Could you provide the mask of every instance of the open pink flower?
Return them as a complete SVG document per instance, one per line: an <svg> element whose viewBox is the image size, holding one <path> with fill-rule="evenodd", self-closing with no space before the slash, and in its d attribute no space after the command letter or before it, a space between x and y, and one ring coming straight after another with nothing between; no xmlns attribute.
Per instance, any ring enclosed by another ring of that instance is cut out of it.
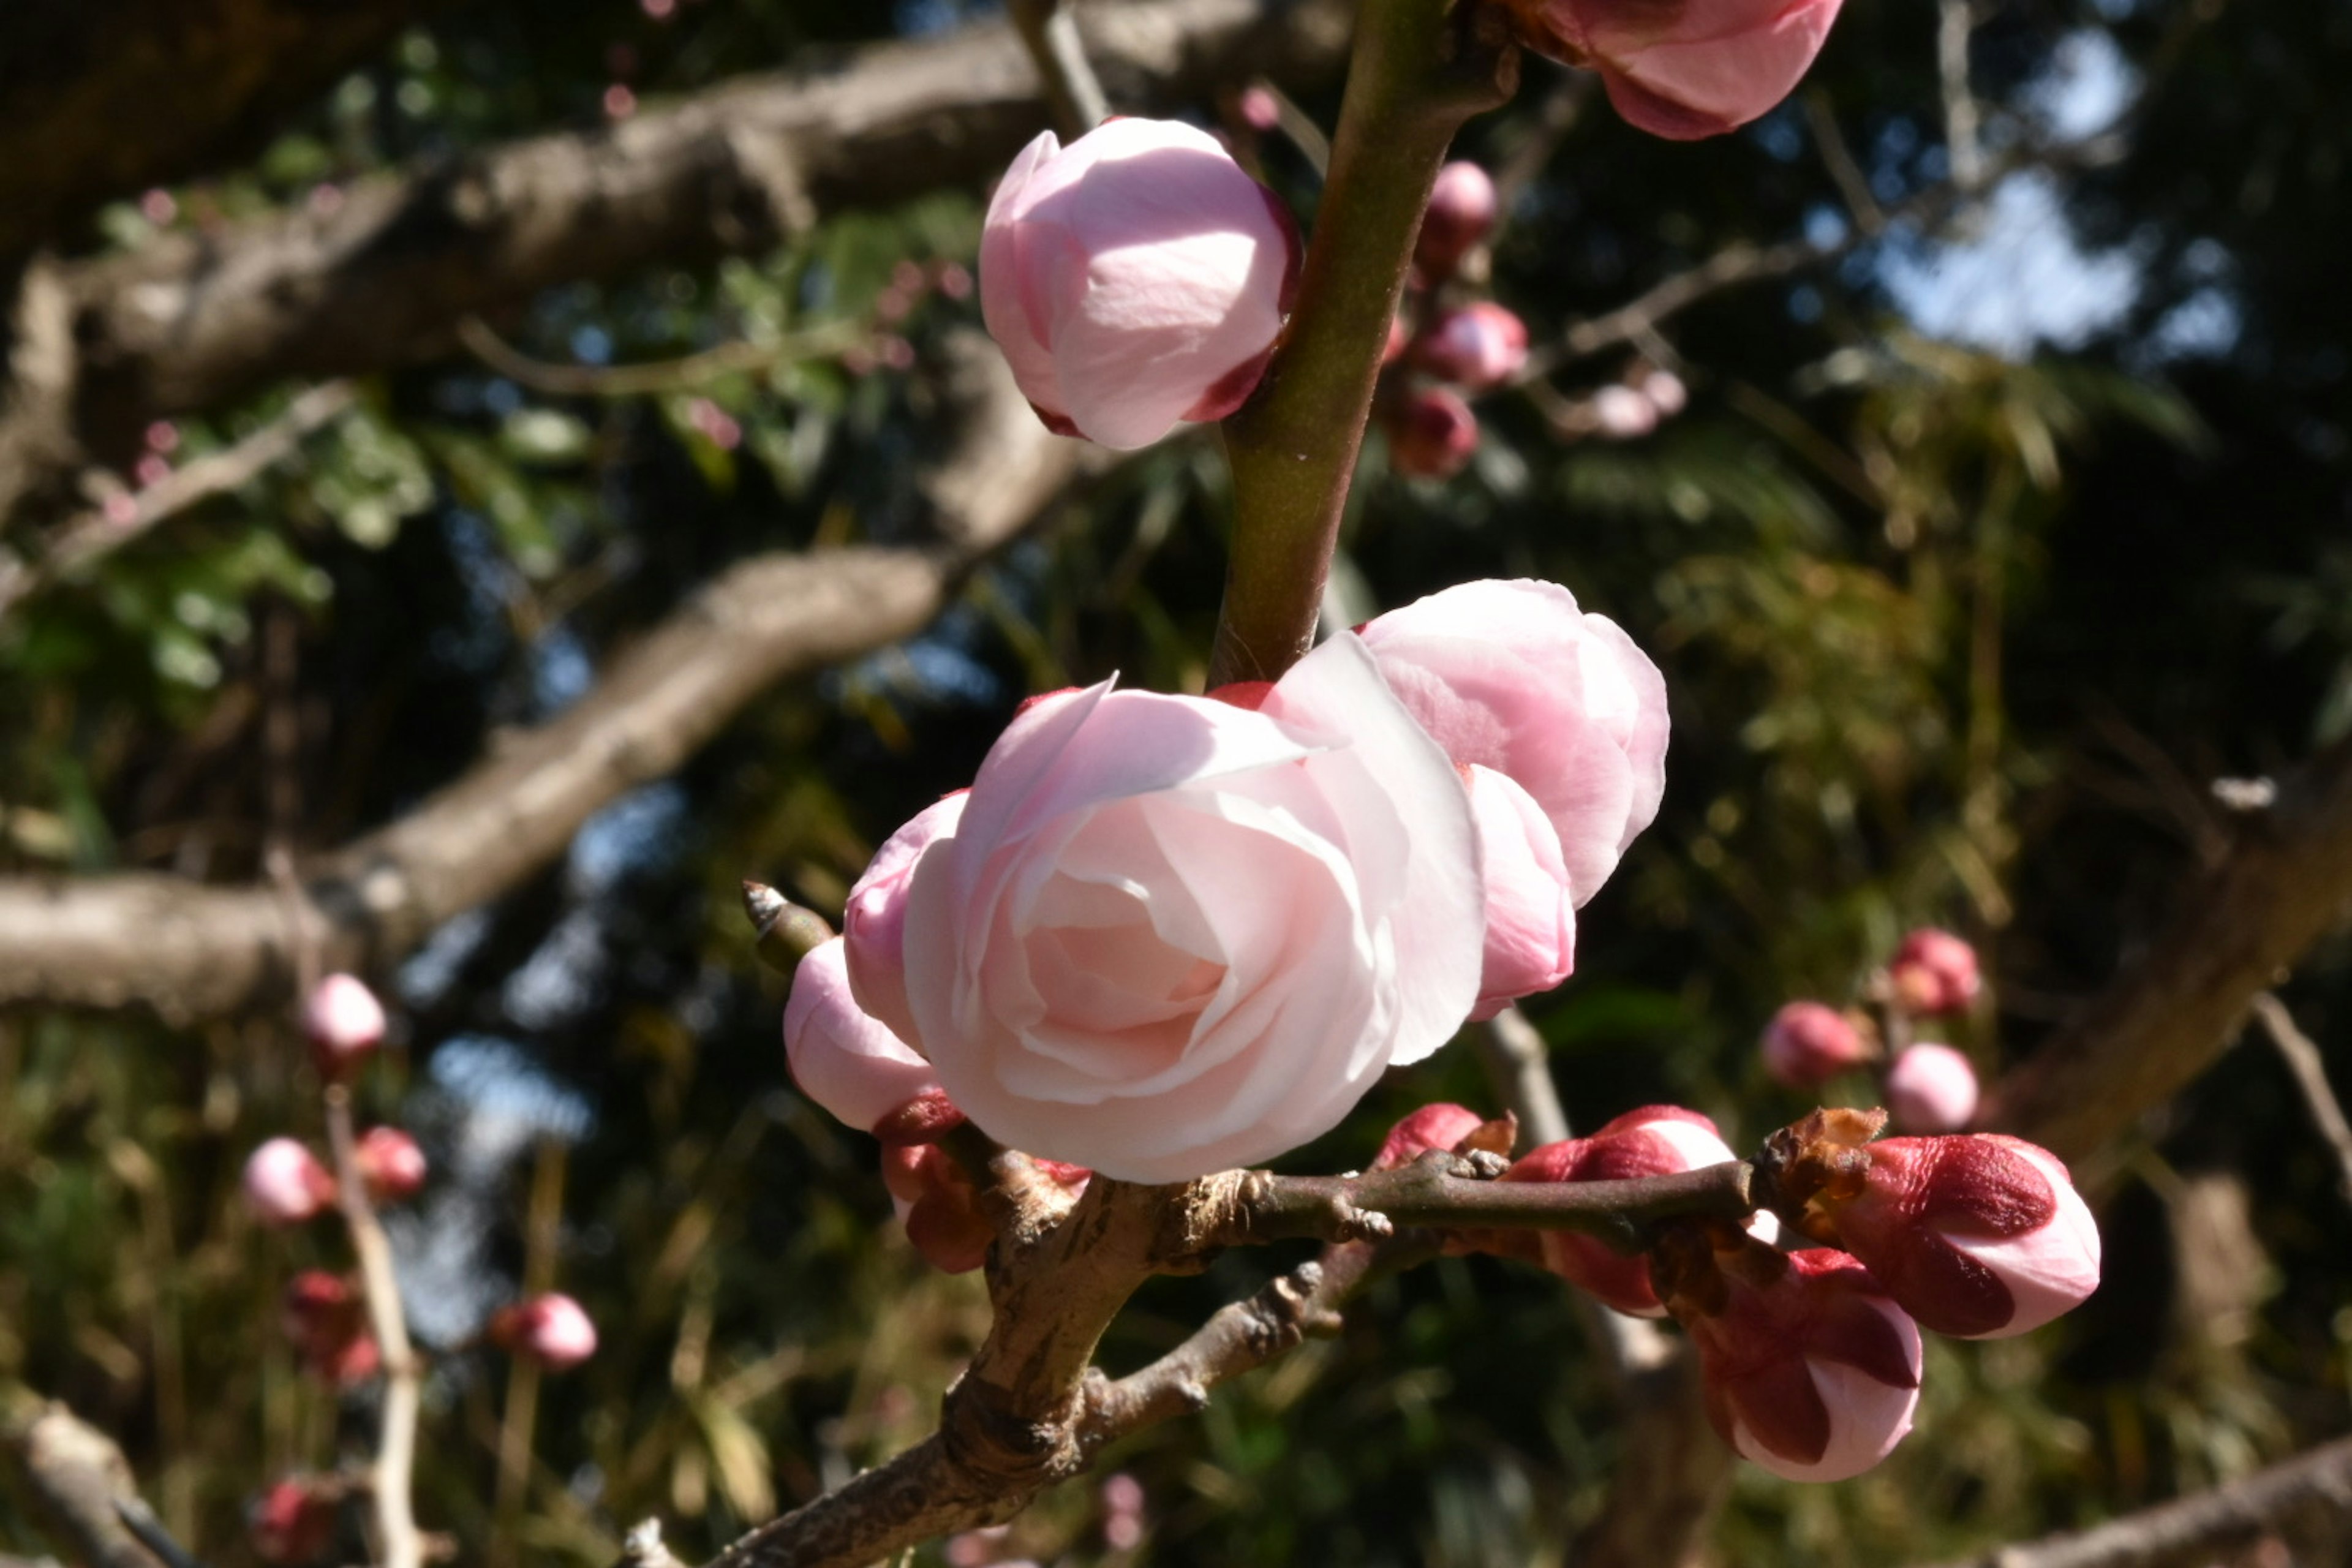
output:
<svg viewBox="0 0 2352 1568"><path fill-rule="evenodd" d="M1967 1127L1976 1112L1979 1098L1979 1080L1967 1057L1948 1045L1929 1042L1912 1045L1897 1055L1889 1066L1883 1087L1893 1123L1901 1131L1918 1134L1955 1133Z"/></svg>
<svg viewBox="0 0 2352 1568"><path fill-rule="evenodd" d="M903 963L904 900L907 882L917 859L932 840L953 830L970 792L959 790L933 804L905 824L884 843L851 890L846 903L843 930L847 978L856 1004L903 1040L916 1030L907 1001Z"/></svg>
<svg viewBox="0 0 2352 1568"><path fill-rule="evenodd" d="M797 965L782 1023L787 1061L796 1085L845 1124L897 1142L923 1142L961 1121L946 1099L932 1067L887 1026L858 1005L846 968L848 948L845 938L836 937L810 951ZM919 1130L929 1136L902 1136Z"/></svg>
<svg viewBox="0 0 2352 1568"><path fill-rule="evenodd" d="M1019 154L1000 184L984 220L979 282L985 320L1024 393L1050 427L1125 450L1150 445L1181 420L1215 420L1234 410L1256 385L1280 331L1301 256L1296 228L1286 211L1207 133L1181 122L1117 117L1064 148L1046 132Z"/></svg>
<svg viewBox="0 0 2352 1568"><path fill-rule="evenodd" d="M1839 0L1507 0L1528 46L1558 59L1598 70L1613 106L1629 123L1669 140L1691 140L1727 132L1764 114L1785 98L1818 55L1839 9Z"/></svg>
<svg viewBox="0 0 2352 1568"><path fill-rule="evenodd" d="M1811 1089L1869 1058L1870 1048L1843 1013L1814 1001L1794 1001L1781 1006L1759 1040L1766 1070L1777 1081L1790 1088Z"/></svg>
<svg viewBox="0 0 2352 1568"><path fill-rule="evenodd" d="M1722 1258L1726 1296L1712 1311L1679 1297L1674 1306L1699 1356L1706 1407L1716 1430L1742 1456L1785 1479L1813 1481L1843 1480L1874 1467L1909 1431L1918 1395L1923 1349L1917 1326L1853 1258L1826 1247L1782 1254L1759 1245Z"/></svg>
<svg viewBox="0 0 2352 1568"><path fill-rule="evenodd" d="M2095 1223L2058 1158L2035 1145L2005 1135L1886 1139L1865 1146L1869 1165L1860 1191L1850 1198L1821 1198L1843 1247L1863 1262L1915 1320L1934 1331L1967 1338L2006 1337L2032 1331L2076 1306L2098 1286L2102 1243Z"/></svg>
<svg viewBox="0 0 2352 1568"><path fill-rule="evenodd" d="M1553 583L1520 580L1466 583L1381 616L1360 629L1391 689L1457 764L1486 767L1510 777L1530 795L1554 829L1578 907L1590 900L1614 868L1626 847L1656 814L1664 788L1668 721L1664 683L1656 668L1613 622L1581 611L1568 590Z"/></svg>
<svg viewBox="0 0 2352 1568"><path fill-rule="evenodd" d="M903 967L916 1047L954 1103L1000 1142L1129 1181L1171 1182L1275 1156L1335 1126L1387 1067L1424 1058L1453 1035L1478 994L1485 904L1468 802L1454 769L1385 686L1360 642L1341 637L1302 659L1250 710L1225 701L1091 687L1030 705L993 746L953 827L920 850L905 894Z"/></svg>

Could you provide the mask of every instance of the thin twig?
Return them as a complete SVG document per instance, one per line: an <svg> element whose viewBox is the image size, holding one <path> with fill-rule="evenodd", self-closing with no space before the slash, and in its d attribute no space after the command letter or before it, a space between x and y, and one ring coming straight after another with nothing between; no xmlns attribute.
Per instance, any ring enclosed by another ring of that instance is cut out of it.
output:
<svg viewBox="0 0 2352 1568"><path fill-rule="evenodd" d="M1986 172L1979 137L1979 108L1969 82L1969 44L1978 17L1972 0L1939 0L1937 46L1948 153L1953 184L1970 195L1983 188Z"/></svg>
<svg viewBox="0 0 2352 1568"><path fill-rule="evenodd" d="M832 357L865 342L872 334L865 325L846 321L828 323L764 342L739 340L673 360L611 366L569 365L536 359L513 347L477 316L461 321L457 331L462 344L488 367L515 383L554 396L625 397L688 390L732 375L768 370L790 363Z"/></svg>
<svg viewBox="0 0 2352 1568"><path fill-rule="evenodd" d="M115 1498L113 1505L117 1516L127 1529L171 1568L205 1568L203 1563L174 1539L150 1506L135 1495Z"/></svg>
<svg viewBox="0 0 2352 1568"><path fill-rule="evenodd" d="M1035 66L1059 129L1066 139L1081 136L1108 117L1110 110L1106 95L1087 57L1073 16L1064 0L1013 0L1008 8Z"/></svg>
<svg viewBox="0 0 2352 1568"><path fill-rule="evenodd" d="M1538 1146L1567 1140L1572 1133L1548 1063L1548 1047L1540 1034L1516 1006L1507 1006L1472 1034L1474 1044L1495 1093L1517 1118L1522 1143Z"/></svg>
<svg viewBox="0 0 2352 1568"><path fill-rule="evenodd" d="M68 523L37 563L0 575L0 616L20 600L141 536L163 521L209 498L238 488L292 455L306 437L346 413L356 400L356 389L348 381L332 381L305 391L275 418L227 447L185 464L154 484L122 496L117 511L99 510L82 513Z"/></svg>
<svg viewBox="0 0 2352 1568"><path fill-rule="evenodd" d="M382 1568L422 1568L423 1541L414 1518L411 1490L421 1381L419 1363L408 1339L389 1241L367 1197L360 1170L348 1088L337 1082L324 1091L329 1139L341 1206L360 1266L370 1321L381 1352L385 1379L378 1447L370 1487L379 1531Z"/></svg>
<svg viewBox="0 0 2352 1568"><path fill-rule="evenodd" d="M2296 1519L2329 1521L2338 1536L2352 1515L2352 1438L2344 1438L2213 1489L2119 1518L2088 1530L1999 1548L1953 1564L1948 1568L2182 1568L2214 1562L2217 1553L2252 1542Z"/></svg>
<svg viewBox="0 0 2352 1568"><path fill-rule="evenodd" d="M1802 101L1815 144L1854 222L1864 235L1874 237L1884 231L1887 220L1838 125L1827 91L1817 87L1805 92Z"/></svg>
<svg viewBox="0 0 2352 1568"><path fill-rule="evenodd" d="M541 1362L530 1354L509 1356L508 1384L498 1446L498 1468L492 1508L492 1533L486 1558L494 1567L517 1561L516 1524L525 1500L534 1444L541 1381ZM541 1141L535 1160L525 1228L525 1258L522 1278L523 1299L527 1300L552 1289L567 1160L564 1143L549 1137Z"/></svg>
<svg viewBox="0 0 2352 1568"><path fill-rule="evenodd" d="M2296 1025L2291 1014L2274 994L2264 992L2252 998L2251 1007L2294 1077L2314 1122L2340 1164L2339 1191L2352 1202L2352 1128L2328 1079L2322 1051Z"/></svg>

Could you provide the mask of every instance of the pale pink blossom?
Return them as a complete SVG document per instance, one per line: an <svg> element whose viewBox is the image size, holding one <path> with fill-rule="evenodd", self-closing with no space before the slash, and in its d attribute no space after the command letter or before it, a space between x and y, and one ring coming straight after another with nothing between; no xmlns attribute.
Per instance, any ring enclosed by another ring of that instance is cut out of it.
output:
<svg viewBox="0 0 2352 1568"><path fill-rule="evenodd" d="M345 1069L376 1048L385 1037L387 1019L381 1003L363 981L350 973L335 973L319 981L305 1002L303 1026L322 1064L331 1071Z"/></svg>
<svg viewBox="0 0 2352 1568"><path fill-rule="evenodd" d="M846 940L836 936L811 951L797 965L782 1023L788 1066L799 1089L845 1124L870 1133L895 1118L905 1121L907 1108L944 1102L933 1068L887 1026L858 1005L846 969Z"/></svg>
<svg viewBox="0 0 2352 1568"><path fill-rule="evenodd" d="M592 1319L575 1300L562 1293L548 1292L500 1310L493 1318L488 1335L494 1342L514 1354L533 1358L553 1372L566 1371L588 1360L597 1349L598 1335Z"/></svg>
<svg viewBox="0 0 2352 1568"><path fill-rule="evenodd" d="M881 846L847 896L842 932L848 979L856 1004L903 1040L915 1034L903 971L904 900L908 879L919 855L935 838L952 832L970 792L960 790L933 804L904 825Z"/></svg>
<svg viewBox="0 0 2352 1568"><path fill-rule="evenodd" d="M1433 595L1372 620L1360 630L1390 687L1456 763L1491 768L1518 783L1552 824L1578 907L1599 890L1637 834L1654 817L1663 794L1668 721L1664 681L1655 667L1613 621L1581 611L1567 589L1544 581L1475 581Z"/></svg>
<svg viewBox="0 0 2352 1568"><path fill-rule="evenodd" d="M308 1147L290 1137L271 1138L255 1149L244 1167L242 1184L248 1204L262 1219L274 1226L289 1226L307 1221L331 1206L336 1196L333 1178Z"/></svg>
<svg viewBox="0 0 2352 1568"><path fill-rule="evenodd" d="M2099 1231L2063 1163L2046 1150L2015 1138L1989 1134L1955 1137L1894 1138L1865 1146L1868 1166L1860 1191L1845 1198L1820 1198L1843 1246L1870 1270L1922 1327L1961 1338L2005 1337L2031 1331L2081 1303L2099 1284L2102 1248Z"/></svg>
<svg viewBox="0 0 2352 1568"><path fill-rule="evenodd" d="M1296 228L1286 209L1207 133L1181 122L1117 117L1064 148L1046 132L1020 153L1001 182L985 218L979 262L984 319L1023 392L1051 428L1124 450L1159 440L1180 420L1212 421L1231 413L1255 389L1281 328L1301 256Z"/></svg>
<svg viewBox="0 0 2352 1568"><path fill-rule="evenodd" d="M1415 260L1423 275L1433 281L1442 281L1456 269L1465 257L1486 239L1495 226L1498 210L1497 192L1484 168L1467 161L1454 161L1442 166L1436 176L1416 243Z"/></svg>
<svg viewBox="0 0 2352 1568"><path fill-rule="evenodd" d="M1421 386L1381 406L1381 419L1387 437L1391 466L1399 473L1413 479L1444 479L1461 471L1479 445L1479 429L1474 414L1458 394L1444 386Z"/></svg>
<svg viewBox="0 0 2352 1568"><path fill-rule="evenodd" d="M372 1129L358 1141L354 1154L356 1167L371 1198L386 1204L405 1201L422 1189L428 1174L427 1161L417 1142L406 1132L386 1125Z"/></svg>
<svg viewBox="0 0 2352 1568"><path fill-rule="evenodd" d="M1682 412L1687 405L1688 394L1685 383L1671 371L1657 367L1643 374L1634 384L1634 389L1640 393L1661 418L1671 417Z"/></svg>
<svg viewBox="0 0 2352 1568"><path fill-rule="evenodd" d="M1910 1429L1918 1394L1923 1349L1917 1326L1853 1258L1826 1247L1781 1254L1755 1243L1738 1254L1717 1253L1727 1294L1712 1313L1686 1298L1673 1303L1698 1354L1706 1407L1712 1424L1738 1453L1775 1474L1794 1480L1830 1481L1848 1479L1876 1465Z"/></svg>
<svg viewBox="0 0 2352 1568"><path fill-rule="evenodd" d="M1415 347L1417 361L1430 374L1475 392L1489 389L1513 378L1524 365L1528 356L1528 332L1524 322L1514 312L1492 301L1481 300L1444 313L1430 325Z"/></svg>
<svg viewBox="0 0 2352 1568"><path fill-rule="evenodd" d="M1898 1131L1919 1134L1955 1133L1967 1127L1975 1115L1980 1095L1977 1077L1968 1058L1951 1047L1935 1042L1911 1046L1897 1055L1888 1068L1883 1087L1892 1121Z"/></svg>
<svg viewBox="0 0 2352 1568"><path fill-rule="evenodd" d="M1656 405L1640 392L1619 384L1612 384L1597 389L1588 404L1595 430L1605 438L1626 441L1648 435L1656 428L1661 412Z"/></svg>
<svg viewBox="0 0 2352 1568"><path fill-rule="evenodd" d="M1760 1049L1766 1069L1776 1081L1791 1088L1812 1089L1869 1058L1870 1048L1846 1016L1817 1001L1795 1001L1781 1006L1760 1038Z"/></svg>
<svg viewBox="0 0 2352 1568"><path fill-rule="evenodd" d="M1925 1015L1963 1010L1979 991L1980 980L1978 958L1972 945L1950 932L1934 928L1921 928L1907 934L1888 968L1896 997L1908 1010Z"/></svg>
<svg viewBox="0 0 2352 1568"><path fill-rule="evenodd" d="M1839 0L1507 0L1529 47L1560 60L1597 69L1617 112L1634 126L1670 140L1690 140L1727 132L1764 114L1785 98L1818 55L1839 9Z"/></svg>
<svg viewBox="0 0 2352 1568"><path fill-rule="evenodd" d="M1573 970L1576 929L1574 891L1555 829L1534 799L1513 779L1490 768L1472 764L1461 770L1476 824L1486 889L1486 943L1479 995L1470 1017L1489 1019L1517 998L1556 988Z"/></svg>
<svg viewBox="0 0 2352 1568"><path fill-rule="evenodd" d="M1091 687L1035 702L1016 717L985 761L953 829L921 849L904 896L904 977L919 1048L956 1105L1000 1142L1127 1180L1169 1183L1273 1157L1334 1127L1386 1068L1423 1058L1450 1038L1476 998L1485 902L1468 802L1453 765L1387 688L1359 639L1339 637L1299 661L1251 711L1225 701Z"/></svg>

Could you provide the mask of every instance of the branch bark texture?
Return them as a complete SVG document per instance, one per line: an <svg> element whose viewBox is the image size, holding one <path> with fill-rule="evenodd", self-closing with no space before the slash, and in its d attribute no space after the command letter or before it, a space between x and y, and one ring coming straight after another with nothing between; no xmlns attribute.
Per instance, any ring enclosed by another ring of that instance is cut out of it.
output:
<svg viewBox="0 0 2352 1568"><path fill-rule="evenodd" d="M128 1463L113 1440L59 1404L37 1405L10 1418L5 1436L32 1491L58 1529L69 1555L92 1568L168 1568L123 1522L117 1503L141 1504Z"/></svg>
<svg viewBox="0 0 2352 1568"><path fill-rule="evenodd" d="M957 372L969 416L954 447L925 483L940 543L921 548L866 548L754 556L720 574L685 606L615 658L590 695L552 722L519 736L407 816L299 869L301 898L292 912L268 887L216 888L160 874L0 880L0 1005L147 1006L173 1021L251 1011L291 995L299 939L307 931L326 967L371 971L406 953L444 920L502 894L562 852L586 817L627 789L670 773L755 697L779 681L913 635L942 607L965 568L1034 517L1078 470L1079 445L1045 434L986 344L971 343Z"/></svg>

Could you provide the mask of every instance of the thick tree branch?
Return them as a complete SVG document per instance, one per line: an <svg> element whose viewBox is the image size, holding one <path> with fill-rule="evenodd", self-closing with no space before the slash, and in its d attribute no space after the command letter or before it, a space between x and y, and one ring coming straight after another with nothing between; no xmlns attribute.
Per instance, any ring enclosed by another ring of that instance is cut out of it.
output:
<svg viewBox="0 0 2352 1568"><path fill-rule="evenodd" d="M287 375L336 376L445 354L461 321L520 305L546 286L763 247L836 208L888 204L941 185L982 184L1045 122L1035 68L1011 24L995 20L935 39L866 47L825 64L730 83L597 132L549 135L491 150L450 168L356 184L332 216L291 213L205 236L173 235L137 253L64 268L83 357L77 420L95 450L161 416L219 405ZM1138 110L1181 100L1248 70L1312 81L1336 67L1345 42L1346 7L1337 0L1140 0L1085 7L1077 18L1089 57L1116 100Z"/></svg>
<svg viewBox="0 0 2352 1568"><path fill-rule="evenodd" d="M2221 861L2192 880L2169 923L2148 948L2079 1016L2000 1084L1984 1115L1984 1124L2041 1142L2069 1161L2089 1154L2198 1077L2238 1034L2255 998L2352 911L2352 741L2340 742L2282 784L2273 809L2239 817L2237 838Z"/></svg>
<svg viewBox="0 0 2352 1568"><path fill-rule="evenodd" d="M960 357L958 405L971 411L959 437L924 486L941 543L924 548L866 548L753 557L720 574L688 605L615 658L593 691L558 720L517 738L404 817L300 869L302 901L291 918L268 888L217 889L160 874L0 880L0 1005L143 1005L178 1020L269 1006L292 994L297 929L307 929L328 968L373 970L406 953L444 920L499 895L562 852L586 816L627 789L669 773L749 702L779 680L913 635L942 607L966 566L1032 520L1076 472L1081 447L1044 432L988 345L968 342Z"/></svg>
<svg viewBox="0 0 2352 1568"><path fill-rule="evenodd" d="M129 1466L113 1439L84 1422L61 1404L37 1402L7 1417L5 1442L18 1462L31 1490L51 1517L71 1555L91 1568L171 1568L126 1525L117 1505L124 1501L141 1504Z"/></svg>
<svg viewBox="0 0 2352 1568"><path fill-rule="evenodd" d="M2336 1441L2220 1487L2108 1521L2089 1530L1998 1548L1948 1568L2189 1568L2215 1562L2217 1553L2245 1545L2304 1521L2323 1521L2332 1540L2341 1542L2347 1521L2352 1521L2352 1437Z"/></svg>

